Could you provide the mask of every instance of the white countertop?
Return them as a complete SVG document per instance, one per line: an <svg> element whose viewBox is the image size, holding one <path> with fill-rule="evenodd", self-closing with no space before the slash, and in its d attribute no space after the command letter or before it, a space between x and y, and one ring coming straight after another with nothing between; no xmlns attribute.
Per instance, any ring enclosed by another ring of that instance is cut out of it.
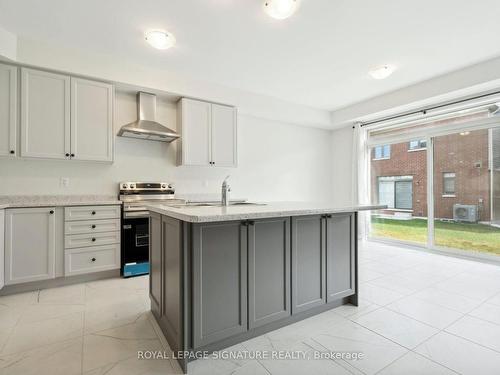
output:
<svg viewBox="0 0 500 375"><path fill-rule="evenodd" d="M216 206L190 206L174 207L161 204L148 204L147 207L149 211L172 217L184 221L194 223L211 222L252 219L276 217L297 216L338 213L382 209L387 207L383 205L370 205L350 206L340 207L329 204L308 202L274 202L263 205L235 205L226 207Z"/></svg>
<svg viewBox="0 0 500 375"><path fill-rule="evenodd" d="M72 206L95 205L117 205L121 203L116 196L112 195L7 195L3 196L0 196L0 209L7 208L36 207L61 206Z"/></svg>

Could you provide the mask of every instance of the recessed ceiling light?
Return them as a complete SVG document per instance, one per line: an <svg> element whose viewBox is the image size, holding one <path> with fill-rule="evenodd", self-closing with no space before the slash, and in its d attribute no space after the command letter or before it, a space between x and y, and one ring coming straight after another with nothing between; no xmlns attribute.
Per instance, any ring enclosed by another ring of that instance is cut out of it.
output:
<svg viewBox="0 0 500 375"><path fill-rule="evenodd" d="M263 6L265 12L270 16L276 19L285 19L291 16L297 9L299 4L299 0L265 0Z"/></svg>
<svg viewBox="0 0 500 375"><path fill-rule="evenodd" d="M150 30L145 33L145 39L149 44L155 48L163 50L171 47L175 44L176 40L174 36L170 33L166 31L160 30Z"/></svg>
<svg viewBox="0 0 500 375"><path fill-rule="evenodd" d="M372 78L380 80L380 79L384 79L390 76L396 69L396 67L392 65L384 65L377 67L369 71L369 74Z"/></svg>

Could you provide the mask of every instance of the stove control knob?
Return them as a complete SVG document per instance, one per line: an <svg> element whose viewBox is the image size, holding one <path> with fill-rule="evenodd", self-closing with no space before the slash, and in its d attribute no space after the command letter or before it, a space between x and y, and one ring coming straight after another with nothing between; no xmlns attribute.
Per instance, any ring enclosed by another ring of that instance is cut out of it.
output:
<svg viewBox="0 0 500 375"><path fill-rule="evenodd" d="M122 189L128 189L128 184L122 184Z"/></svg>
<svg viewBox="0 0 500 375"><path fill-rule="evenodd" d="M135 184L130 184L130 188L133 189L135 189Z"/></svg>
<svg viewBox="0 0 500 375"><path fill-rule="evenodd" d="M166 189L167 188L167 184L163 183L162 182L161 187L162 189Z"/></svg>

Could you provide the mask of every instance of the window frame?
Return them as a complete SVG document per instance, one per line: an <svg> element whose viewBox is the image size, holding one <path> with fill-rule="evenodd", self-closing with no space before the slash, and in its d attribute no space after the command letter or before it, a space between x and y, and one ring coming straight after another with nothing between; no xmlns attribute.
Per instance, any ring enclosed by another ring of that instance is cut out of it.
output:
<svg viewBox="0 0 500 375"><path fill-rule="evenodd" d="M392 189L392 204L388 205L388 210L409 212L413 212L413 186L414 176L409 175L405 175L401 176L376 176L377 186L377 200L380 205L380 183L383 182L387 183L388 182L392 183L393 188ZM411 182L411 208L405 208L397 207L397 191L396 186L398 182Z"/></svg>
<svg viewBox="0 0 500 375"><path fill-rule="evenodd" d="M373 147L373 156L372 160L389 160L391 157L391 147L390 143L385 145L380 145ZM377 150L380 150L380 155L378 158L377 155Z"/></svg>
<svg viewBox="0 0 500 375"><path fill-rule="evenodd" d="M408 152L419 151L426 150L427 148L427 140L425 139L413 139L408 142ZM412 142L417 142L417 143L416 147L412 147Z"/></svg>
<svg viewBox="0 0 500 375"><path fill-rule="evenodd" d="M456 173L454 172L442 172L442 197L455 197L456 195ZM446 190L446 181L448 180L453 180L453 192L449 191Z"/></svg>

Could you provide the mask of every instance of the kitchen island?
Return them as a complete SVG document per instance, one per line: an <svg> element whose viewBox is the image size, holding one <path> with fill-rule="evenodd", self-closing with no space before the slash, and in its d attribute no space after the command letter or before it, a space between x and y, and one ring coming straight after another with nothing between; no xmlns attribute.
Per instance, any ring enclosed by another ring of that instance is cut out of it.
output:
<svg viewBox="0 0 500 375"><path fill-rule="evenodd" d="M151 309L172 350L177 353L181 367L187 372L187 362L196 358L196 353L221 349L347 303L358 305L357 258L357 216L359 211L384 208L386 206L371 206L335 207L324 204L298 203L272 203L267 205L238 204L225 207L218 205L189 205L169 206L161 204L150 204L150 289Z"/></svg>

